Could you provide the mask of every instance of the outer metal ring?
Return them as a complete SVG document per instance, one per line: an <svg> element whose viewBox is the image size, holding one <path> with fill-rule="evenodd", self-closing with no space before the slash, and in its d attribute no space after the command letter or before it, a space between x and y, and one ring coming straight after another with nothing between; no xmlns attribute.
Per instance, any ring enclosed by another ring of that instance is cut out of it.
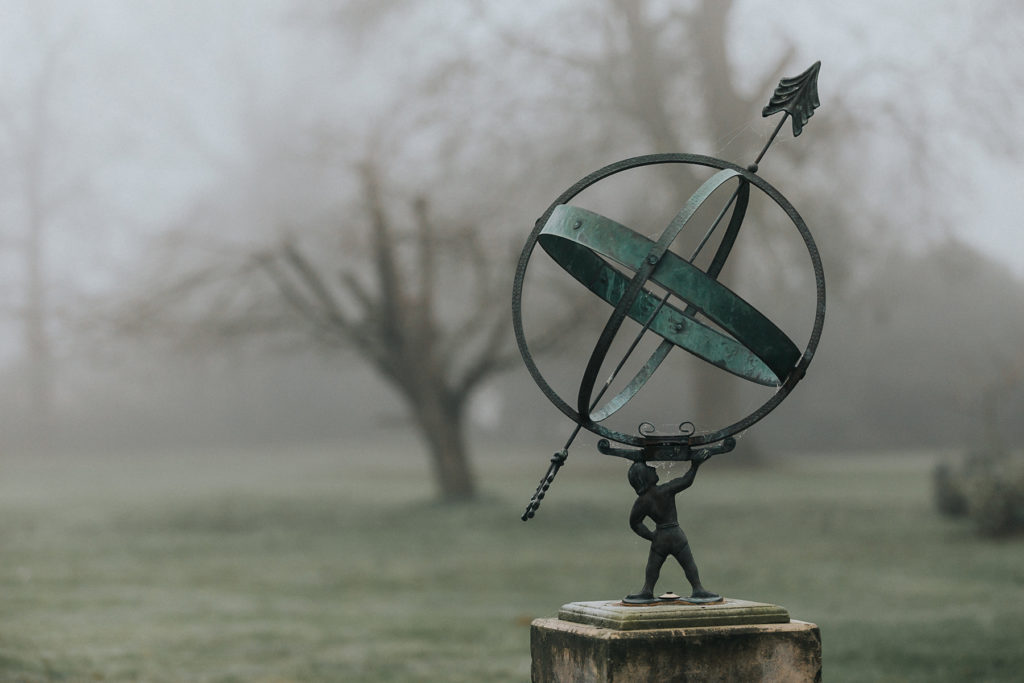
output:
<svg viewBox="0 0 1024 683"><path fill-rule="evenodd" d="M574 422L594 433L616 442L641 447L648 443L647 438L610 429L581 415L554 391L540 372L530 353L525 337L522 320L522 289L528 264L541 231L556 207L567 203L585 189L601 180L630 169L656 164L691 164L722 170L730 170L765 193L783 210L799 231L812 262L816 288L816 310L812 330L806 346L800 359L779 388L765 403L742 419L718 430L667 439L659 437L659 441L676 440L695 446L718 442L747 428L766 416L784 399L803 376L813 356L820 338L825 312L825 284L820 255L809 229L792 204L780 193L758 175L733 163L707 156L679 153L672 153L633 157L606 166L583 178L560 195L537 221L524 246L518 262L514 281L512 310L514 331L518 347L529 372L540 389L557 408Z"/></svg>

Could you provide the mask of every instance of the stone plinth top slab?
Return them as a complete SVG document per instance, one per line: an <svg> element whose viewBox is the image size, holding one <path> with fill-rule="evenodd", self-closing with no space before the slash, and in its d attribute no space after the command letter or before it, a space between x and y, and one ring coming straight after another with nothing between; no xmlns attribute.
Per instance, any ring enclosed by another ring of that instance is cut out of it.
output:
<svg viewBox="0 0 1024 683"><path fill-rule="evenodd" d="M557 618L566 621L622 631L650 629L786 623L790 621L789 613L785 608L772 604L725 598L721 602L706 604L689 604L678 602L640 606L626 605L618 601L597 601L569 603L561 607Z"/></svg>

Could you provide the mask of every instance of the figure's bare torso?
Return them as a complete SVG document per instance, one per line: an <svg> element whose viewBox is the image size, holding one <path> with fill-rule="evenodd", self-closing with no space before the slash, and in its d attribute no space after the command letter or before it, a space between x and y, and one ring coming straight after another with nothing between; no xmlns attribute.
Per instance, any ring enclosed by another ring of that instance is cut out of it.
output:
<svg viewBox="0 0 1024 683"><path fill-rule="evenodd" d="M634 511L641 513L652 520L656 525L673 524L677 523L677 512L674 492L668 492L666 484L652 487L639 496L634 507Z"/></svg>

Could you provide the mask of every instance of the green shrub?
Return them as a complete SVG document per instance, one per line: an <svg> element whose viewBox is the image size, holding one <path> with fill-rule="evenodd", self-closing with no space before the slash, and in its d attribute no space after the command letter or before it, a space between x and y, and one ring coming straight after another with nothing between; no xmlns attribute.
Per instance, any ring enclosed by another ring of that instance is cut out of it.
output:
<svg viewBox="0 0 1024 683"><path fill-rule="evenodd" d="M938 510L944 514L955 516L967 515L981 535L991 537L1004 536L1024 531L1024 455L1000 451L974 452L967 455L959 465L944 462L936 466L933 475L935 501Z"/></svg>
<svg viewBox="0 0 1024 683"><path fill-rule="evenodd" d="M940 462L933 471L933 484L935 503L940 513L949 516L958 517L966 515L968 510L968 505L961 480L957 478L954 465L949 462Z"/></svg>

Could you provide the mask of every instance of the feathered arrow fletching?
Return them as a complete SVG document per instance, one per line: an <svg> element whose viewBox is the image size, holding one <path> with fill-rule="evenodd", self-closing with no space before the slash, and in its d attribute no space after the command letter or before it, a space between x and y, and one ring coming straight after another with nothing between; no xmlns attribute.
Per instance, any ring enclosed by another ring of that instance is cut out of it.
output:
<svg viewBox="0 0 1024 683"><path fill-rule="evenodd" d="M817 80L821 62L817 61L809 68L798 76L781 79L769 102L762 111L762 116L767 117L780 111L785 111L791 115L793 135L795 137L800 135L804 126L820 104L817 91Z"/></svg>

